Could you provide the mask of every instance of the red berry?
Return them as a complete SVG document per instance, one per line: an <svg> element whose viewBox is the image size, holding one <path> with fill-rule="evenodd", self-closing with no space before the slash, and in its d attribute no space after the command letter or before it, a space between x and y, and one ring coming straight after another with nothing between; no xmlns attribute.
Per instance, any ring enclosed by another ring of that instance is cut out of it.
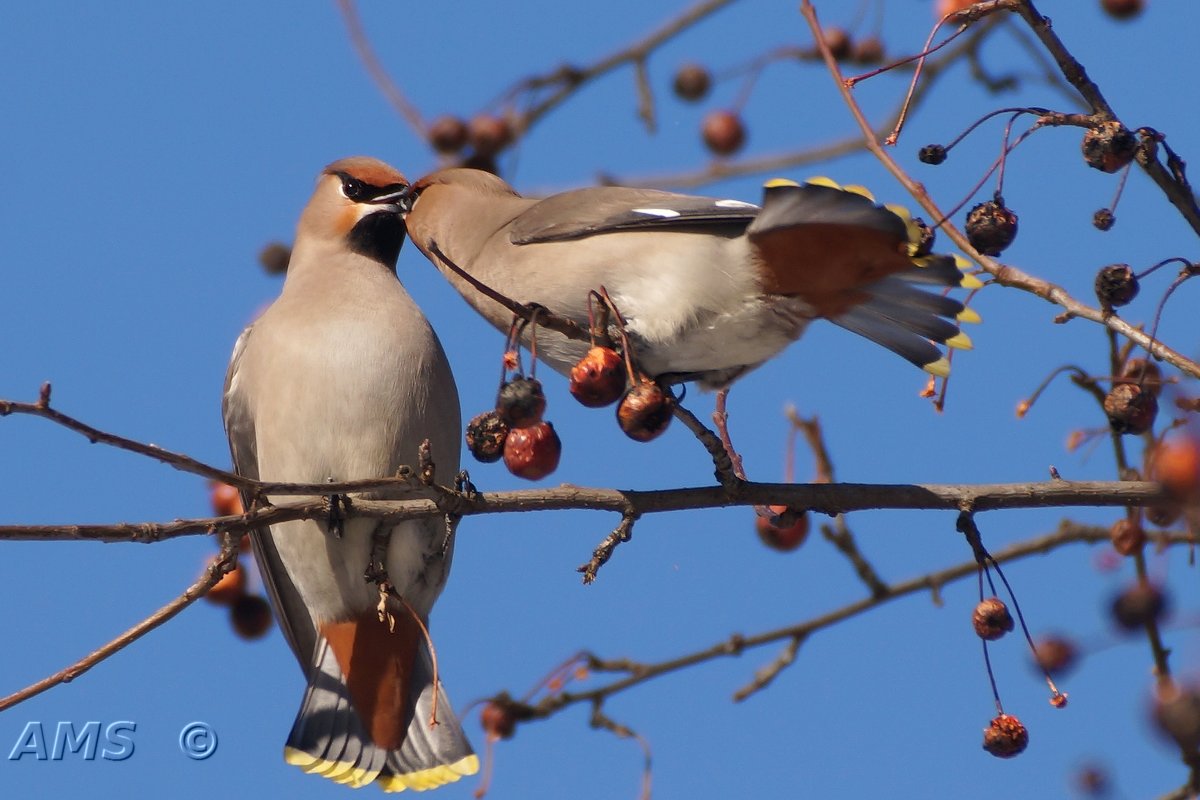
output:
<svg viewBox="0 0 1200 800"><path fill-rule="evenodd" d="M546 405L546 401L540 382L534 378L517 377L505 383L500 389L496 410L504 421L514 428L529 427L541 421Z"/></svg>
<svg viewBox="0 0 1200 800"><path fill-rule="evenodd" d="M512 737L515 731L516 719L509 706L495 701L489 701L481 711L481 724L490 739L508 739Z"/></svg>
<svg viewBox="0 0 1200 800"><path fill-rule="evenodd" d="M467 124L458 117L446 115L438 118L429 125L427 132L427 137L432 147L441 154L451 155L460 151L467 143L469 136Z"/></svg>
<svg viewBox="0 0 1200 800"><path fill-rule="evenodd" d="M1162 442L1155 449L1152 461L1152 474L1172 496L1182 499L1190 499L1200 492L1200 441L1190 437L1181 437L1175 440Z"/></svg>
<svg viewBox="0 0 1200 800"><path fill-rule="evenodd" d="M1141 13L1144 9L1144 0L1101 0L1101 6L1103 10L1113 18L1123 20L1135 17Z"/></svg>
<svg viewBox="0 0 1200 800"><path fill-rule="evenodd" d="M244 513L241 497L238 489L228 484L215 482L211 484L210 501L214 516L229 516L240 515Z"/></svg>
<svg viewBox="0 0 1200 800"><path fill-rule="evenodd" d="M470 143L476 154L485 157L492 156L499 152L511 142L513 134L511 127L505 119L488 114L479 114L470 121L468 129Z"/></svg>
<svg viewBox="0 0 1200 800"><path fill-rule="evenodd" d="M721 156L729 156L739 151L745 142L746 134L745 128L738 114L732 111L724 110L717 110L709 113L704 119L702 125L702 134L704 142L711 152Z"/></svg>
<svg viewBox="0 0 1200 800"><path fill-rule="evenodd" d="M245 594L246 574L240 564L224 575L208 592L205 596L206 600L218 605L232 605L237 599Z"/></svg>
<svg viewBox="0 0 1200 800"><path fill-rule="evenodd" d="M613 349L606 347L592 347L584 357L570 370L569 392L583 405L592 408L607 406L620 399L626 385L626 375L620 355Z"/></svg>
<svg viewBox="0 0 1200 800"><path fill-rule="evenodd" d="M469 421L465 433L465 441L469 450L476 459L483 463L492 463L502 458L506 437L511 429L496 410L480 413Z"/></svg>
<svg viewBox="0 0 1200 800"><path fill-rule="evenodd" d="M711 88L711 76L707 69L698 64L685 64L679 68L674 77L673 90L680 99L691 102L697 102L707 96Z"/></svg>
<svg viewBox="0 0 1200 800"><path fill-rule="evenodd" d="M543 421L529 427L520 427L511 429L505 441L503 457L505 464L512 474L530 480L538 480L550 474L557 468L561 455L561 442L551 423Z"/></svg>
<svg viewBox="0 0 1200 800"><path fill-rule="evenodd" d="M642 379L627 391L617 408L617 419L622 431L631 438L640 442L647 442L661 435L668 427L673 415L674 400L652 380Z"/></svg>
<svg viewBox="0 0 1200 800"><path fill-rule="evenodd" d="M230 610L230 618L233 629L241 637L248 640L260 638L270 630L272 619L271 609L266 599L260 596L247 594L239 597L235 600Z"/></svg>
<svg viewBox="0 0 1200 800"><path fill-rule="evenodd" d="M770 548L783 552L793 551L801 546L808 536L810 524L807 512L801 511L796 514L795 521L789 525L780 526L773 524L772 518L758 515L755 520L756 531L761 541ZM789 509L785 506L774 505L769 508L776 516L785 514Z"/></svg>
<svg viewBox="0 0 1200 800"><path fill-rule="evenodd" d="M1025 727L1016 717L1002 713L991 721L989 728L985 729L984 736L983 748L993 755L1000 758L1011 758L1024 751L1028 744L1028 733Z"/></svg>
<svg viewBox="0 0 1200 800"><path fill-rule="evenodd" d="M980 638L990 641L997 640L1014 629L1014 621L1004 602L995 596L980 601L974 609L972 620L975 631Z"/></svg>

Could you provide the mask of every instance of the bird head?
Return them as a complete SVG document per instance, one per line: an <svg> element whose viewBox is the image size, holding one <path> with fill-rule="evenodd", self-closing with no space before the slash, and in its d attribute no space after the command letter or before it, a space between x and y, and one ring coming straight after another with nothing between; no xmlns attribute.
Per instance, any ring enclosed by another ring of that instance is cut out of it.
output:
<svg viewBox="0 0 1200 800"><path fill-rule="evenodd" d="M357 156L339 160L326 167L318 178L316 189L301 217L296 237L343 245L353 252L366 256L393 269L406 233L401 215L406 209L409 185L405 177L392 167L374 158Z"/></svg>

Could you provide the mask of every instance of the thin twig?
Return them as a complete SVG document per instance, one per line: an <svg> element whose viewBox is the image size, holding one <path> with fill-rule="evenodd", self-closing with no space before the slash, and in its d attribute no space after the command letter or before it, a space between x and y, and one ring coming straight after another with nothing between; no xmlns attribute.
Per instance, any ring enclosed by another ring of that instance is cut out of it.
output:
<svg viewBox="0 0 1200 800"><path fill-rule="evenodd" d="M0 712L58 685L71 682L102 661L108 658L174 617L198 599L203 596L237 565L240 537L226 536L219 554L200 577L179 596L111 641L67 667L23 689L0 699Z"/></svg>

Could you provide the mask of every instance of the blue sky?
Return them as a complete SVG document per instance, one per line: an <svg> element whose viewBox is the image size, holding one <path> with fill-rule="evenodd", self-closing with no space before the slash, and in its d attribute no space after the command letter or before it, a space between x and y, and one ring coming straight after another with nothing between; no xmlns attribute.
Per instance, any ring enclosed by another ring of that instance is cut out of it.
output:
<svg viewBox="0 0 1200 800"><path fill-rule="evenodd" d="M414 177L437 165L368 80L332 3L14 5L4 10L0 36L4 304L0 320L0 398L34 399L41 381L53 381L55 405L102 428L226 465L219 409L223 372L236 334L280 288L254 261L266 241L288 238L321 166L345 154L375 154ZM1147 713L1151 659L1145 641L1116 637L1104 609L1133 569L1097 570L1101 548L1073 547L1008 568L1033 631L1064 630L1095 649L1065 682L1070 708L1054 712L1016 637L992 649L1006 708L1030 725L1030 750L1006 763L980 751L980 732L994 712L977 640L969 628L973 581L947 586L940 609L925 595L899 600L813 637L770 689L738 705L729 696L778 652L768 647L661 679L610 700L605 712L650 740L658 797L1063 796L1080 762L1104 762L1127 797L1160 795L1184 780L1177 754L1153 737ZM617 520L585 512L471 518L461 526L454 575L432 618L445 684L458 706L505 689L519 695L575 650L654 661L814 616L864 596L847 562L818 536L787 556L760 546L747 508L648 517L587 589L574 571ZM1090 323L1052 324L1056 309L1022 294L991 288L977 296L976 351L956 358L947 411L939 416L917 395L923 377L904 362L832 326L814 325L799 344L740 383L731 396L732 429L753 479L781 479L787 402L821 418L840 479L858 482L982 482L1043 480L1052 464L1067 478L1114 478L1106 446L1065 452L1068 432L1104 423L1089 397L1057 383L1024 421L1012 409L1050 370L1069 361L1105 373L1105 335ZM86 675L0 715L0 755L7 755L29 722L134 721L134 755L121 762L0 760L0 784L9 796L246 796L345 797L349 791L286 766L280 753L304 686L280 634L247 645L234 637L221 610L203 602ZM598 6L535 3L489 4L367 3L362 16L387 65L424 113L472 113L524 74L593 60L655 27L688 4L614 1ZM707 159L696 133L704 110L732 102L736 81L699 108L669 97L673 67L698 58L720 72L771 46L809 41L794 3L744 3L723 12L654 55L649 68L659 95L659 134L649 137L636 121L632 74L623 70L583 90L502 161L507 178L527 192L586 184L600 172L636 176L696 167ZM210 541L192 538L159 545L4 544L1 694L17 689L81 657L180 593L215 549ZM1038 133L1012 160L1004 195L1021 216L1021 236L1004 258L1087 299L1098 266L1191 255L1195 238L1143 175L1132 175L1112 233L1095 232L1090 214L1108 202L1116 180L1084 167L1077 130ZM209 512L204 481L129 454L102 448L40 420L0 419L4 524L170 520ZM1158 127L1186 159L1197 151L1194 85L1173 78L1192 65L1180 34L1200 23L1194 4L1155 2L1143 19L1119 25L1080 0L1039 3L1128 124ZM642 758L634 744L588 728L586 708L574 708L499 745L491 798L637 796ZM544 482L651 489L710 483L706 454L678 425L649 446L626 441L607 415L578 407L547 369L548 412L566 446L560 469ZM1034 85L1020 96L987 96L959 67L915 118L897 155L947 208L960 198L998 151L1000 123L992 123L937 169L916 163L918 145L947 140L988 109L1020 102L1064 108L1058 95ZM786 64L767 70L746 108L750 153L772 153L839 138L854 130L823 69ZM458 379L465 415L490 404L503 339L472 314L411 245L402 251L398 273L440 333ZM970 558L950 513L871 512L850 517L860 545L886 579L897 581ZM1194 623L1200 598L1184 552L1151 556L1151 571L1174 592L1173 665L1184 676L1200 674ZM986 513L978 521L992 549L1053 529L1063 516L1108 525L1113 510ZM906 202L900 188L867 156L785 174L797 180L818 173L873 187L880 200ZM917 48L932 18L925 1L885 2L886 43L896 52ZM1167 308L1162 335L1195 356L1194 287L1184 285ZM220 739L212 759L191 762L178 751L179 729L195 719L212 724ZM884 76L859 90L867 111L882 114L903 91L903 80ZM984 48L991 69L1029 71L1023 51L1002 36ZM527 488L499 466L469 465L481 489ZM1148 321L1169 274L1149 279L1127 316ZM757 201L760 176L706 187L704 192ZM852 4L824 3L825 21L850 23ZM469 798L474 779L438 793L438 798ZM707 415L712 398L691 393L694 410ZM810 478L812 463L802 449L796 476ZM466 723L478 748L484 740L474 716Z"/></svg>

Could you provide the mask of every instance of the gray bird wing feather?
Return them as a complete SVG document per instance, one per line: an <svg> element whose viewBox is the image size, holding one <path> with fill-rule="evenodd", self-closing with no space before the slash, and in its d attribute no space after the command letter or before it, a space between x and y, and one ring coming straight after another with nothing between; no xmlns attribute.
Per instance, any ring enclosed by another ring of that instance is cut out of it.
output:
<svg viewBox="0 0 1200 800"><path fill-rule="evenodd" d="M291 580L278 555L270 528L264 527L251 531L251 544L267 592L277 615L281 630L307 677L314 662L313 655L319 637L306 606ZM234 471L245 477L255 479L259 477L254 419L247 402L244 386L238 385L237 376L240 363L253 331L253 324L245 329L236 341L225 381L222 406L224 424L230 445ZM242 491L243 508L249 509L252 498L248 492Z"/></svg>
<svg viewBox="0 0 1200 800"><path fill-rule="evenodd" d="M833 225L874 229L894 237L899 243L907 240L907 225L899 216L861 195L845 190L817 184L773 185L765 188L763 207L746 231L752 241L758 236L776 230L810 224Z"/></svg>
<svg viewBox="0 0 1200 800"><path fill-rule="evenodd" d="M709 232L738 236L760 211L758 206L740 201L684 195L659 191L612 187L591 187L557 194L538 202L513 220L508 228L511 243L519 245L575 239L601 233L641 230L675 230L702 228Z"/></svg>

